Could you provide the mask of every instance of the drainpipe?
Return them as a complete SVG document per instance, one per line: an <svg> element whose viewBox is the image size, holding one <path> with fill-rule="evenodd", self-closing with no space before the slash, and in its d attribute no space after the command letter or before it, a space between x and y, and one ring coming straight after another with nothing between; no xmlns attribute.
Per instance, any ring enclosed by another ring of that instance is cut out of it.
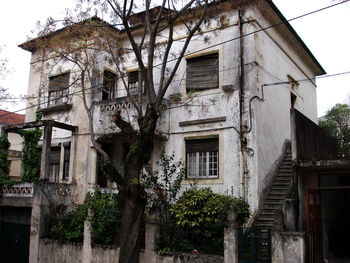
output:
<svg viewBox="0 0 350 263"><path fill-rule="evenodd" d="M244 96L244 73L243 69L244 64L243 53L244 53L243 46L243 30L241 9L238 9L238 18L239 40L239 69L238 73L239 99L239 122L240 142L240 146L241 154L240 152L241 166L240 172L241 174L241 195L245 200L247 199L246 180L248 171L247 166L247 154L245 150L247 144L247 140L244 136L243 125L243 118Z"/></svg>

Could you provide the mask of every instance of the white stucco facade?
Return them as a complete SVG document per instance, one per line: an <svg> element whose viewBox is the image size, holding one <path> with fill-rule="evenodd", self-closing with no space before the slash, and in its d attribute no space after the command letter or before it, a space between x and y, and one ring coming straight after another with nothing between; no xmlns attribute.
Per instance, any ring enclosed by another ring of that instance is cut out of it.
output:
<svg viewBox="0 0 350 263"><path fill-rule="evenodd" d="M157 130L163 137L156 140L152 159L155 164L161 145L165 146L166 152L170 154L174 152L176 160L186 161L186 141L193 139L218 138L218 178L191 180L185 179L182 186L186 187L195 182L201 187L209 186L216 192L231 193L235 196L244 196L250 204L253 211L259 207L259 197L268 183L266 177L281 154L284 142L291 138L290 109L294 107L317 123L315 76L323 74L323 69L301 43L296 34L284 24L266 30L262 30L282 20L268 1L248 1L240 7L245 11L242 17L242 31L240 32L238 22L239 17L237 8L227 8L219 15L225 15L225 23L221 25L214 19L209 27L202 27L203 35L194 35L176 74L165 96L168 101L158 123ZM59 181L76 184L76 201L81 203L87 191L98 184L96 163L97 155L91 144L87 115L80 96L81 86L75 85L70 87L71 108L58 111L49 111L44 114L44 119L51 119L79 127L76 134L56 129L53 134L53 144L71 141L71 158L69 179ZM35 50L32 56L28 95L38 98L28 102L28 106L40 104L43 109L47 108L48 86L48 78L64 72L71 72L70 78L72 82L74 69L71 63L53 65L48 62L41 62L36 55L44 50ZM190 94L186 91L186 59L204 55L218 53L218 88L194 92ZM94 113L94 126L97 137L101 137L107 134L118 134L118 130L110 120L114 109L121 109L123 117L134 123L132 106L119 98L126 97L126 91L120 78L117 84L116 100L97 102ZM178 35L173 47L174 54L180 49L186 30L180 26L175 30ZM115 142L110 144L115 160L120 159L121 138L116 135ZM131 53L128 53L123 66L128 71L138 68ZM116 73L115 66L101 60L94 69L101 72L106 68ZM35 107L27 109L26 121L33 121L35 117ZM181 102L168 99L171 94L180 94ZM246 150L241 150L241 137L247 140ZM240 117L240 89L242 89L242 114ZM155 82L157 82L158 68L154 69ZM243 82L239 82L240 68ZM241 121L243 134L239 134ZM292 106L291 97L296 98ZM96 96L95 102L102 98ZM159 58L154 64L161 63ZM295 84L286 82L295 80ZM206 36L210 41L203 41ZM228 91L223 86L230 87Z"/></svg>

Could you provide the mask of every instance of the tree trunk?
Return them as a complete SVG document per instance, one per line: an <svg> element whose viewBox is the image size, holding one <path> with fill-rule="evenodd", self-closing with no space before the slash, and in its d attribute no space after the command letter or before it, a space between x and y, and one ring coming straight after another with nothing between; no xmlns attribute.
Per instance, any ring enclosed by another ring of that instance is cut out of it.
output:
<svg viewBox="0 0 350 263"><path fill-rule="evenodd" d="M140 134L136 135L132 131L132 134L123 133L125 136L129 136L127 140L129 144L130 148L129 152L125 161L124 172L125 176L122 188L119 194L119 199L121 202L123 210L123 214L120 238L120 248L119 263L136 263L139 261L140 231L142 225L144 213L147 202L147 196L143 185L139 181L142 168L149 163L153 149L153 143L155 127L159 116L152 110L146 112L145 117L139 120ZM116 115L115 123L121 122ZM127 130L131 128L124 123Z"/></svg>
<svg viewBox="0 0 350 263"><path fill-rule="evenodd" d="M122 224L120 241L121 241L119 260L119 262L128 263L137 263L139 259L140 249L139 251L140 241L140 230L142 225L144 212L146 203L140 200L136 200L133 198L124 199Z"/></svg>

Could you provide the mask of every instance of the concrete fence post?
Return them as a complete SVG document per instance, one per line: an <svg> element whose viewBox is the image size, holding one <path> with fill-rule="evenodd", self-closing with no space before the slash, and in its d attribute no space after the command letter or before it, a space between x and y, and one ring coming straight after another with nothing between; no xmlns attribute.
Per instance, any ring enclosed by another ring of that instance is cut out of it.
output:
<svg viewBox="0 0 350 263"><path fill-rule="evenodd" d="M82 263L90 263L92 259L92 237L90 229L91 229L91 219L93 218L94 214L92 209L90 207L88 210L88 216L84 223L84 232L83 239L82 258Z"/></svg>
<svg viewBox="0 0 350 263"><path fill-rule="evenodd" d="M146 209L146 214L147 218L145 230L145 257L144 262L151 263L156 263L157 261L157 241L159 237L160 230L160 226L159 217L157 213L154 209L148 208L150 209Z"/></svg>
<svg viewBox="0 0 350 263"><path fill-rule="evenodd" d="M224 229L224 263L238 263L238 234L237 215L234 211L230 210L228 213L227 220L227 225Z"/></svg>

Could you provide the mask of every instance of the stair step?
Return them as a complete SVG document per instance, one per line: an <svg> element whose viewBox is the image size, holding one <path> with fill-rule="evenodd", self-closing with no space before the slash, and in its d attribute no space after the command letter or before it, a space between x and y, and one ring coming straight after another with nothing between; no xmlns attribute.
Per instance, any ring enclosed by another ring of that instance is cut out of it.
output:
<svg viewBox="0 0 350 263"><path fill-rule="evenodd" d="M279 179L284 180L292 180L292 176L288 175L280 175L280 174L276 176L275 179L275 180Z"/></svg>
<svg viewBox="0 0 350 263"><path fill-rule="evenodd" d="M266 204L282 204L283 200L283 199L272 197L267 197L265 203Z"/></svg>
<svg viewBox="0 0 350 263"><path fill-rule="evenodd" d="M274 223L274 219L272 218L263 218L259 217L259 219L257 221L260 223L268 223L266 224L271 223L273 224Z"/></svg>
<svg viewBox="0 0 350 263"><path fill-rule="evenodd" d="M288 191L270 191L270 192L267 196L275 197L279 196L283 198L287 195Z"/></svg>
<svg viewBox="0 0 350 263"><path fill-rule="evenodd" d="M276 190L288 190L289 189L288 185L281 185L283 186L279 185L272 185L271 190L271 191Z"/></svg>
<svg viewBox="0 0 350 263"><path fill-rule="evenodd" d="M266 200L279 200L283 201L285 195L273 195L269 194L266 198Z"/></svg>
<svg viewBox="0 0 350 263"><path fill-rule="evenodd" d="M271 211L275 212L274 211L281 208L281 204L267 204L265 203L262 208L262 211Z"/></svg>
<svg viewBox="0 0 350 263"><path fill-rule="evenodd" d="M282 170L284 171L279 170L279 173L278 171L277 175L281 174L284 175L288 175L292 176L292 171L288 171Z"/></svg>
<svg viewBox="0 0 350 263"><path fill-rule="evenodd" d="M274 186L289 187L287 186L291 185L292 181L290 180L276 180L273 185Z"/></svg>
<svg viewBox="0 0 350 263"><path fill-rule="evenodd" d="M271 224L267 223L261 223L257 222L256 225L257 227L262 228L271 229L273 226L272 222Z"/></svg>

